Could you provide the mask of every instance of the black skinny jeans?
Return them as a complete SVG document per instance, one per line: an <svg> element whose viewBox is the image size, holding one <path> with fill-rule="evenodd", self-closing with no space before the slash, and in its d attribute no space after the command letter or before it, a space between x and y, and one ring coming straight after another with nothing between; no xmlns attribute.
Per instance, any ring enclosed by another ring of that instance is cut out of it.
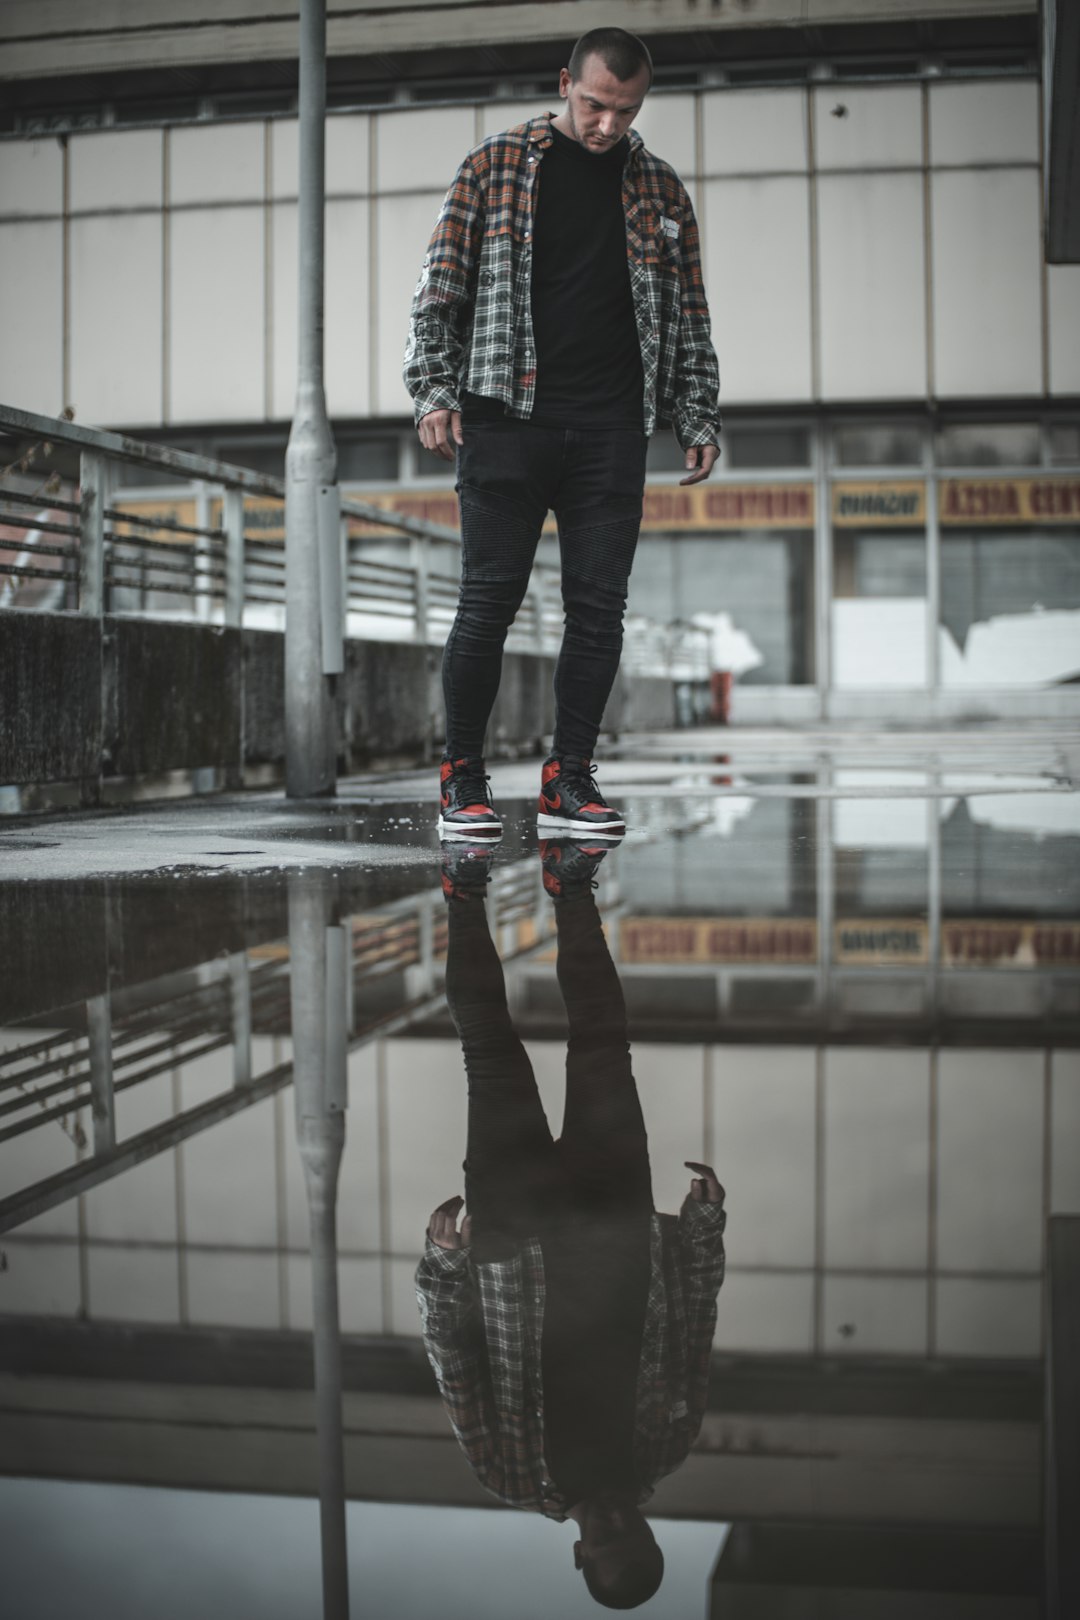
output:
<svg viewBox="0 0 1080 1620"><path fill-rule="evenodd" d="M647 1139L631 1063L624 998L591 894L556 904L558 943L557 974L569 1021L565 1107L560 1139L553 1140L529 1058L509 1018L501 963L490 936L484 906L470 899L448 902L447 1003L462 1043L468 1082L468 1130L465 1165L465 1200L473 1219L473 1251L478 1263L510 1255L530 1236L572 1227L643 1230L653 1209Z"/></svg>
<svg viewBox="0 0 1080 1620"><path fill-rule="evenodd" d="M556 713L554 753L591 758L619 663L628 584L641 521L647 439L636 430L544 428L520 421L466 424L457 463L462 539L461 583L457 614L444 651L443 678L447 730L446 753L453 758L482 756L487 725L499 686L505 637L525 595L542 527L549 509L557 516L565 630L554 678Z"/></svg>

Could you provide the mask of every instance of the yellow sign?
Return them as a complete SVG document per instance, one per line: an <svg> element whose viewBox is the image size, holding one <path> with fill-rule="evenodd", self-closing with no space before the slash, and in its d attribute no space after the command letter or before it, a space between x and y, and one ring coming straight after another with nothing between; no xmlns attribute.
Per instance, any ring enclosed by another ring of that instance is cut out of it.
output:
<svg viewBox="0 0 1080 1620"><path fill-rule="evenodd" d="M1041 968L1059 967L1080 968L1080 921L987 920L946 920L942 926L942 959L950 967Z"/></svg>
<svg viewBox="0 0 1080 1620"><path fill-rule="evenodd" d="M925 523L925 485L920 481L899 482L849 482L834 484L832 491L832 520L835 527L923 527Z"/></svg>
<svg viewBox="0 0 1080 1620"><path fill-rule="evenodd" d="M818 927L814 919L687 917L683 918L627 917L620 923L619 948L621 961L628 964L724 964L813 965L817 960Z"/></svg>
<svg viewBox="0 0 1080 1620"><path fill-rule="evenodd" d="M676 485L648 485L645 489L643 530L687 530L812 529L814 524L814 487L811 483L736 484L718 483L681 488Z"/></svg>
<svg viewBox="0 0 1080 1620"><path fill-rule="evenodd" d="M918 965L928 961L928 926L924 920L900 919L859 918L836 921L834 929L834 961L840 966L879 965Z"/></svg>
<svg viewBox="0 0 1080 1620"><path fill-rule="evenodd" d="M115 508L140 519L137 525L119 518L113 520L112 527L115 534L192 545L196 536L179 533L166 525L172 524L192 528L196 525L196 505L194 499L170 497L159 499L125 499L118 495L110 504ZM212 517L210 527L216 526L216 522Z"/></svg>
<svg viewBox="0 0 1080 1620"><path fill-rule="evenodd" d="M942 525L962 526L1069 524L1080 526L1080 479L1064 477L1029 477L1025 478L945 479L939 486L939 514Z"/></svg>

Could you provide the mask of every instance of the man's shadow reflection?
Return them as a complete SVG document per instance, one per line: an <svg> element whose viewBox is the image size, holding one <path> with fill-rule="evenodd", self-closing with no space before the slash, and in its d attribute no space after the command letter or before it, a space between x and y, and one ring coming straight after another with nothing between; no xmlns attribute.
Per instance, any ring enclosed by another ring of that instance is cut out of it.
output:
<svg viewBox="0 0 1080 1620"><path fill-rule="evenodd" d="M443 884L448 906L447 1002L461 1040L469 1088L464 1197L447 1198L433 1213L416 1279L425 1346L457 1439L481 1484L507 1504L580 1525L573 1556L594 1599L610 1607L632 1608L654 1594L663 1576L663 1557L642 1510L660 1478L683 1464L704 1414L717 1294L724 1274L724 1194L711 1167L686 1162L695 1175L678 1217L654 1212L647 1139L631 1063L625 1002L593 897L592 879L606 847L551 840L540 846L545 886L554 904L558 946L557 975L568 1018L565 1107L560 1137L553 1139L525 1049L510 1020L501 963L489 930L484 897L492 856L476 846L445 846Z"/></svg>

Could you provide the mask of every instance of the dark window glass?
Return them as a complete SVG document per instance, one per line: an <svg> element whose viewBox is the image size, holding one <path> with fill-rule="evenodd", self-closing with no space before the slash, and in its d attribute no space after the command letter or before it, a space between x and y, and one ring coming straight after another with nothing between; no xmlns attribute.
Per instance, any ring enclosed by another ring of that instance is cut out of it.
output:
<svg viewBox="0 0 1080 1620"><path fill-rule="evenodd" d="M378 438L360 438L341 442L338 447L338 477L340 482L397 482L399 474L399 444L397 438L389 436Z"/></svg>
<svg viewBox="0 0 1080 1620"><path fill-rule="evenodd" d="M837 428L833 435L833 452L835 465L843 467L882 466L920 466L922 459L921 435L917 427L889 424L867 424L863 425Z"/></svg>
<svg viewBox="0 0 1080 1620"><path fill-rule="evenodd" d="M1048 433L1049 462L1053 466L1080 466L1080 423L1060 423L1049 426Z"/></svg>
<svg viewBox="0 0 1080 1620"><path fill-rule="evenodd" d="M666 431L655 434L649 442L647 454L647 475L665 474L685 471L685 454L672 434Z"/></svg>
<svg viewBox="0 0 1080 1620"><path fill-rule="evenodd" d="M1040 433L1036 423L985 423L981 424L950 424L942 426L935 435L935 457L938 465L946 467L966 467L1038 465L1040 460Z"/></svg>
<svg viewBox="0 0 1080 1620"><path fill-rule="evenodd" d="M259 443L220 441L210 452L214 457L228 464L242 467L266 476L283 479L285 475L285 455L286 445L284 440Z"/></svg>
<svg viewBox="0 0 1080 1620"><path fill-rule="evenodd" d="M810 465L810 434L808 429L799 427L784 428L740 426L727 429L722 433L722 442L728 467L735 470L804 468Z"/></svg>

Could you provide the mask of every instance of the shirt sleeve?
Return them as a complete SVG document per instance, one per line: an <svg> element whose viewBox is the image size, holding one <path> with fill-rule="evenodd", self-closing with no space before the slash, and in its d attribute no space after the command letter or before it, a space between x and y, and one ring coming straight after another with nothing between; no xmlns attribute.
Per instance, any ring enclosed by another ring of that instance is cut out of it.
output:
<svg viewBox="0 0 1080 1620"><path fill-rule="evenodd" d="M702 444L719 442L720 426L718 397L720 384L718 362L711 339L711 326L702 270L699 228L689 196L683 190L683 208L681 270L681 303L677 342L672 426L683 450Z"/></svg>
<svg viewBox="0 0 1080 1620"><path fill-rule="evenodd" d="M440 210L413 296L403 370L404 384L413 398L415 422L435 409L460 410L462 383L472 322L478 256L484 228L485 198L471 159L465 158Z"/></svg>
<svg viewBox="0 0 1080 1620"><path fill-rule="evenodd" d="M416 1289L421 1318L423 1342L450 1424L471 1468L482 1486L496 1490L503 1471L500 1458L501 1446L494 1405L483 1326L466 1249L445 1250L428 1238L416 1274Z"/></svg>
<svg viewBox="0 0 1080 1620"><path fill-rule="evenodd" d="M717 1295L724 1279L725 1253L723 1238L727 1217L723 1204L700 1202L688 1197L684 1202L679 1217L680 1264L682 1273L686 1314L687 1402L691 1440L700 1428L706 1404L712 1347L717 1315Z"/></svg>

